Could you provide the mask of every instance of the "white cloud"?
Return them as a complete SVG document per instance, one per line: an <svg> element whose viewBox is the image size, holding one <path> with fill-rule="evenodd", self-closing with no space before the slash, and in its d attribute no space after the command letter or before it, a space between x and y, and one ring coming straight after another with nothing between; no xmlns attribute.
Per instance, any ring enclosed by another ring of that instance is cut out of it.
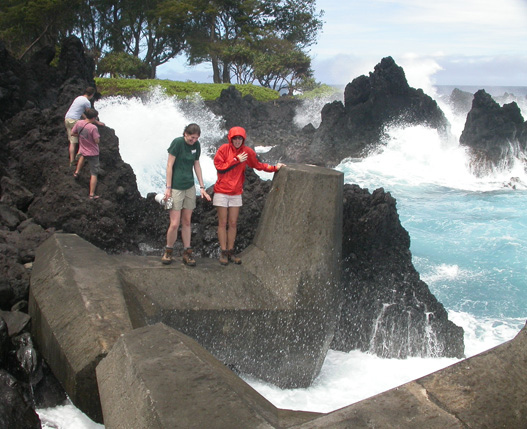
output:
<svg viewBox="0 0 527 429"><path fill-rule="evenodd" d="M429 86L435 79L439 84L457 78L469 81L471 72L477 84L494 80L500 84L527 85L527 75L525 67L527 52L525 45L527 38L527 0L502 0L499 4L490 0L436 0L429 2L418 0L371 0L366 2L331 0L317 0L317 8L326 10L324 29L318 44L312 49L317 80L330 83L342 84L370 71L383 57L392 56L397 63L403 66L409 79L416 82L418 87ZM448 71L455 64L455 71ZM459 73L462 68L467 74Z"/></svg>

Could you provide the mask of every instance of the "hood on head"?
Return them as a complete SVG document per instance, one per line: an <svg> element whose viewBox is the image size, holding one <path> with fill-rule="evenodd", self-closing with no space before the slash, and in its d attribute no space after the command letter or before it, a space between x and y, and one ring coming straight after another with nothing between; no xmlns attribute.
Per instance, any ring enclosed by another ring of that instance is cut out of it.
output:
<svg viewBox="0 0 527 429"><path fill-rule="evenodd" d="M232 143L232 138L236 136L240 136L243 137L243 143L245 143L246 137L246 132L244 128L240 127L232 127L229 131L228 135L228 139L229 143Z"/></svg>

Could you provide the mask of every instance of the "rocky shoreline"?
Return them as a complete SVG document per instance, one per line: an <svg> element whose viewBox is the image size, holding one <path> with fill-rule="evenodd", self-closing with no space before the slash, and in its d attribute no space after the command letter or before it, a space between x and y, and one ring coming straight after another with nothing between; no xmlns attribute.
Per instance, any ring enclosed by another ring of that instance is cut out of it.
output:
<svg viewBox="0 0 527 429"><path fill-rule="evenodd" d="M13 59L0 42L0 238L2 279L0 285L0 333L0 373L4 381L0 394L5 410L14 410L26 427L38 427L34 407L55 405L64 400L64 393L34 349L28 336L27 300L35 249L57 231L76 234L109 253L153 254L163 245L167 224L166 214L151 195L144 199L138 192L133 169L120 158L118 137L111 128L101 127L101 140L105 145L98 188L102 198L96 202L88 200L86 191L89 178L86 170L76 182L67 164L67 144L63 122L64 114L74 97L82 93L86 86L93 86L93 65L77 38L68 38L63 44L58 68L50 66L55 50L43 49L25 65ZM427 123L448 138L448 123L434 101L420 91L409 87L401 69L389 58L382 60L370 77L358 77L346 88L345 103L335 102L324 106L320 128L309 126L299 129L291 125L298 102L287 98L262 104L249 97L243 97L232 87L206 106L225 119L225 126L242 125L261 143L277 145L266 155L268 159L331 166L336 165L344 156L361 156L373 145L378 143L383 124L401 117L409 123ZM365 349L373 317L382 303L384 291L397 289L398 305L387 322L403 333L408 328L407 322L397 317L397 312L409 310L414 315L418 332L424 327L424 304L435 313L434 327L444 345L445 356L461 357L463 353L463 330L449 321L445 310L420 279L411 262L409 236L399 222L395 200L381 188L371 193L354 185L344 185L343 253L344 275L341 283L346 296L340 321L332 346L340 350ZM476 147L481 129L479 116L487 116L487 135L491 135L492 119L497 117L505 130L518 141L518 149L524 152L527 142L527 127L513 103L500 109L506 113L492 115L495 106L481 93L469 115L463 141L479 153L478 164L501 161L484 155L504 142L490 139L485 147ZM250 172L246 185L246 201L238 225L238 250L243 250L252 242L258 220L271 185ZM217 252L214 209L199 202L193 217L192 241L199 256L214 257ZM402 357L427 354L421 343L404 344L394 339L394 347L388 356ZM363 118L374 115L374 122L365 122ZM35 393L33 400L30 394L30 383ZM377 294L365 294L374 288Z"/></svg>

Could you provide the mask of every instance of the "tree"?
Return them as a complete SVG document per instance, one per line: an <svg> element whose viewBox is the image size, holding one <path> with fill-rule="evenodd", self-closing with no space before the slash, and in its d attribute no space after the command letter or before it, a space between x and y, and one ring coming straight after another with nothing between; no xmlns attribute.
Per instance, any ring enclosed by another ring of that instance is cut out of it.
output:
<svg viewBox="0 0 527 429"><path fill-rule="evenodd" d="M61 36L78 35L97 66L100 58L108 57L101 69L113 73L130 73L130 59L119 54L123 53L141 60L148 66L140 70L132 67L139 76L149 69L149 78L155 78L157 67L186 51L190 65L210 62L213 70L213 82L218 83L230 83L233 78L240 83L258 82L263 85L275 88L294 88L302 80L310 77L310 59L306 51L315 41L322 24L322 12L316 14L314 0L0 0L0 34L9 49L21 58L30 48L40 44L55 45Z"/></svg>
<svg viewBox="0 0 527 429"><path fill-rule="evenodd" d="M0 5L0 37L12 53L20 59L24 57L32 48L48 45L54 46L61 36L65 35L73 27L77 13L81 5L81 0L1 0Z"/></svg>
<svg viewBox="0 0 527 429"><path fill-rule="evenodd" d="M106 55L100 60L97 66L97 76L103 76L109 73L110 77L146 79L151 75L151 71L146 63L136 57L124 52L114 52Z"/></svg>
<svg viewBox="0 0 527 429"><path fill-rule="evenodd" d="M266 40L271 39L268 44L273 44L277 38L289 43L291 52L302 52L316 40L317 34L322 25L322 11L318 16L315 12L315 0L196 0L189 7L189 18L192 22L192 28L187 37L187 52L190 64L210 62L213 70L213 79L215 83L231 83L231 73L240 81L254 79L254 62L259 55L259 47L266 45ZM265 62L260 58L259 63Z"/></svg>
<svg viewBox="0 0 527 429"><path fill-rule="evenodd" d="M253 64L255 77L262 86L271 88L280 91L284 89L288 89L288 94L293 96L293 91L308 79L312 78L311 60L305 53L289 41L270 36L266 39L261 41L259 48Z"/></svg>
<svg viewBox="0 0 527 429"><path fill-rule="evenodd" d="M76 30L87 49L97 57L105 53L119 53L123 52L142 60L150 71L148 78L155 78L157 67L181 53L185 44L184 35L186 11L181 6L182 2L175 0L88 0L83 8L84 16L80 15L76 23Z"/></svg>

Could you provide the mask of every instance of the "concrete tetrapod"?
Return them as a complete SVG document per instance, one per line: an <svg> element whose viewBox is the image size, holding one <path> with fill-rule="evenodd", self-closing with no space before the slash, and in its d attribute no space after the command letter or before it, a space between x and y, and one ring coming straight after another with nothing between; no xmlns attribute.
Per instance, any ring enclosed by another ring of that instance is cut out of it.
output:
<svg viewBox="0 0 527 429"><path fill-rule="evenodd" d="M193 340L177 331L162 324L158 324L134 330L122 336L107 356L97 367L97 375L106 428L162 429L186 428L284 428L308 421L320 415L316 413L296 412L278 409L269 402Z"/></svg>
<svg viewBox="0 0 527 429"><path fill-rule="evenodd" d="M33 321L32 328L38 347L75 405L96 421L102 420L95 373L95 366L109 351L120 335L133 329L162 322L192 337L221 361L233 368L285 387L308 386L319 372L333 336L339 308L338 287L340 268L343 175L336 171L318 167L301 165L282 168L276 175L260 221L256 239L243 255L243 266L221 267L215 259L199 260L198 267L190 268L181 264L161 265L158 258L125 255L111 256L73 234L55 234L38 248L31 278L29 311Z"/></svg>
<svg viewBox="0 0 527 429"><path fill-rule="evenodd" d="M197 269L173 265L165 268L131 269L121 271L123 288L134 328L162 322L193 338L221 361L238 371L253 375L282 387L308 387L319 372L333 336L341 301L338 295L342 233L342 197L343 175L333 170L314 166L296 165L283 168L275 175L253 243L242 253L243 265L222 267L215 261L199 261Z"/></svg>
<svg viewBox="0 0 527 429"><path fill-rule="evenodd" d="M102 417L95 374L95 368L99 361L105 356L122 333L130 331L132 327L122 293L115 259L89 243L72 234L54 234L38 248L31 276L29 303L29 313L32 319L32 334L42 354L74 404L94 420L101 422Z"/></svg>

